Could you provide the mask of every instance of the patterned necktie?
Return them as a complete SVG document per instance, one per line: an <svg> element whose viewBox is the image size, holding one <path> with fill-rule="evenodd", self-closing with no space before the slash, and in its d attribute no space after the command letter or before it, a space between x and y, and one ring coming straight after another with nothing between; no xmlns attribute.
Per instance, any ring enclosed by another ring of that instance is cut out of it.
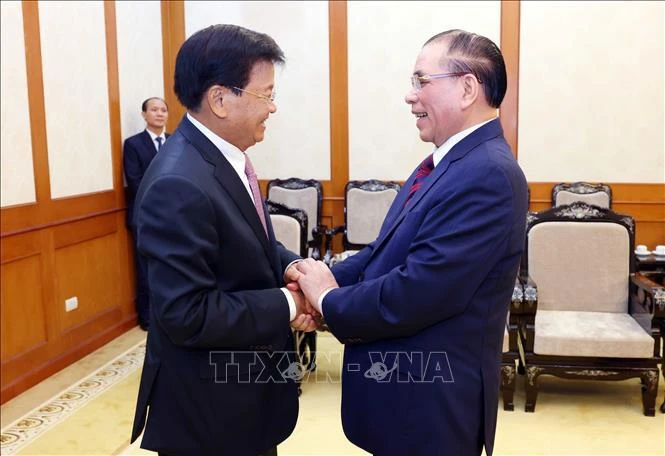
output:
<svg viewBox="0 0 665 456"><path fill-rule="evenodd" d="M159 151L161 149L163 137L159 136L155 138L155 141L157 141L157 151Z"/></svg>
<svg viewBox="0 0 665 456"><path fill-rule="evenodd" d="M420 165L417 171L416 176L413 183L411 187L406 201L404 206L407 206L415 193L420 188L424 181L429 175L434 168L433 154L428 155Z"/></svg>
<svg viewBox="0 0 665 456"><path fill-rule="evenodd" d="M248 179L249 184L253 197L254 201L254 205L263 226L266 236L268 236L267 232L267 228L265 214L263 209L262 200L259 188L257 177L250 159L248 155L245 154L245 173Z"/></svg>

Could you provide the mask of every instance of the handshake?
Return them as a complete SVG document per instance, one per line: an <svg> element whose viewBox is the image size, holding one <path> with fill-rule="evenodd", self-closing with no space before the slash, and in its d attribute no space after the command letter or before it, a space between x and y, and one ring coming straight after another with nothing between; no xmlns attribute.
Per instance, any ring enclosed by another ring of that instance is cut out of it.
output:
<svg viewBox="0 0 665 456"><path fill-rule="evenodd" d="M325 263L308 258L291 265L285 272L284 276L287 288L291 293L296 304L296 316L290 326L295 330L310 332L322 326L323 317L319 301L321 295L325 292L339 287L329 268Z"/></svg>

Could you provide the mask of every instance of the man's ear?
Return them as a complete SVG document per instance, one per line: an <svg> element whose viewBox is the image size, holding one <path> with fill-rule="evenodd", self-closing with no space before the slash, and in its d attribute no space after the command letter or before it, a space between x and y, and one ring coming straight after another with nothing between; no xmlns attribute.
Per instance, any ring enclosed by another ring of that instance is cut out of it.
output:
<svg viewBox="0 0 665 456"><path fill-rule="evenodd" d="M229 95L228 89L222 86L218 85L212 85L206 93L205 101L208 105L210 109L217 117L222 118L226 118L228 114L226 107L224 105L224 98Z"/></svg>
<svg viewBox="0 0 665 456"><path fill-rule="evenodd" d="M476 77L472 74L467 74L462 77L462 107L466 108L474 104L476 100L480 94L481 86Z"/></svg>

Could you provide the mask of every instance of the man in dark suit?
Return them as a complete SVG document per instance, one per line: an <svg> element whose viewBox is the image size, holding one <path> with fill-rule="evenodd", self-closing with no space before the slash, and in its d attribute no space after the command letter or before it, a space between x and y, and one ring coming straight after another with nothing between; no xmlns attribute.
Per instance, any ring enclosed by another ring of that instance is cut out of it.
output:
<svg viewBox="0 0 665 456"><path fill-rule="evenodd" d="M127 208L126 215L126 222L134 241L134 253L136 273L136 296L135 303L139 325L143 330L147 330L149 326L149 300L147 280L145 268L138 260L134 231L133 212L135 198L138 187L149 165L166 140L170 136L164 131L168 117L168 107L163 99L156 97L152 97L145 100L142 104L142 115L146 123L146 129L140 133L126 139L123 148L123 168L127 184L126 193Z"/></svg>
<svg viewBox="0 0 665 456"><path fill-rule="evenodd" d="M309 259L297 265L301 273L299 284L310 302L322 313L331 331L345 345L342 404L342 417L345 434L355 444L376 455L480 455L484 444L488 455L492 454L498 403L501 347L507 312L524 243L527 191L526 180L503 136L496 112L506 92L506 69L499 49L488 38L454 29L434 36L426 43L416 61L412 81L413 87L406 97L423 141L434 143L435 149L411 175L391 207L375 242L332 268L332 275L324 264Z"/></svg>
<svg viewBox="0 0 665 456"><path fill-rule="evenodd" d="M160 153L156 156L140 184L135 205L136 234L141 258L147 265L150 294L151 322L131 441L135 440L146 425L141 447L167 455L220 455L251 456L276 454L276 445L290 435L296 423L298 409L297 384L286 374L295 361L291 328L310 332L315 326L312 317L303 313L306 306L302 294L284 287L298 272L292 264L300 258L277 242L259 191L257 179L246 150L263 139L267 117L276 112L274 97L274 64L284 62L283 52L270 36L232 25L213 25L186 39L176 58L174 91L188 111Z"/></svg>

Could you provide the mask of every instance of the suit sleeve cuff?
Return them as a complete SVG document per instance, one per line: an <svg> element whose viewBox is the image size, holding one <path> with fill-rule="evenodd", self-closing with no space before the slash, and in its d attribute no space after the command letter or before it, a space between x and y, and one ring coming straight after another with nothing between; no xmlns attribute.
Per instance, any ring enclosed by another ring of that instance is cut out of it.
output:
<svg viewBox="0 0 665 456"><path fill-rule="evenodd" d="M289 321L293 321L295 319L296 313L296 305L292 295L290 291L286 288L280 288L284 294L287 300L289 307Z"/></svg>

